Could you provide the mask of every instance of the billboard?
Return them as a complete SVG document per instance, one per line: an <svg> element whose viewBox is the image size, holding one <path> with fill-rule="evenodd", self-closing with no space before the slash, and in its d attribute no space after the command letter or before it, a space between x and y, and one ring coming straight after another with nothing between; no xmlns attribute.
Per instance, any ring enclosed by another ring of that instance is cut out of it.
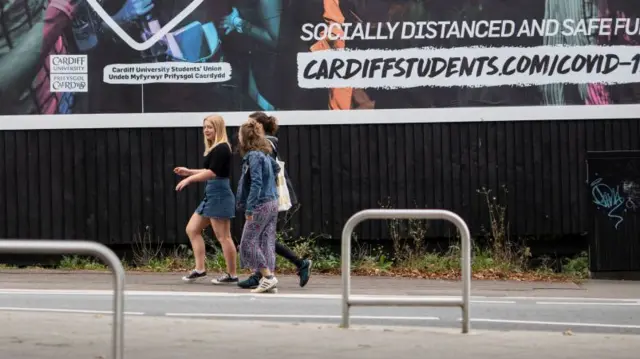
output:
<svg viewBox="0 0 640 359"><path fill-rule="evenodd" d="M366 123L634 118L640 109L640 2L627 0L165 0L0 0L0 125L1 129L199 126L204 113L221 113L231 125L245 120L248 113L258 110L274 112L284 124L347 124Z"/></svg>

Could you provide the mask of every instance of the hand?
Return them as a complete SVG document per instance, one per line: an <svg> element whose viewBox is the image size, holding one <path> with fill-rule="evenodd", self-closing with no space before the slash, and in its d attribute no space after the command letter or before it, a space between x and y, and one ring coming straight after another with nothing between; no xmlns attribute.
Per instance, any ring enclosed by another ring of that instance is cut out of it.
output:
<svg viewBox="0 0 640 359"><path fill-rule="evenodd" d="M253 216L251 215L245 215L246 222L247 221L251 221L253 220Z"/></svg>
<svg viewBox="0 0 640 359"><path fill-rule="evenodd" d="M148 13L152 9L153 9L155 5L152 0L127 0L123 8L124 15L126 21L132 21Z"/></svg>
<svg viewBox="0 0 640 359"><path fill-rule="evenodd" d="M189 177L186 178L180 181L177 185L175 189L176 191L180 191L184 188L191 183L191 181Z"/></svg>
<svg viewBox="0 0 640 359"><path fill-rule="evenodd" d="M190 172L188 168L184 167L177 167L173 170L175 174L185 177L190 175Z"/></svg>
<svg viewBox="0 0 640 359"><path fill-rule="evenodd" d="M233 7L232 12L228 15L224 17L223 16L222 23L220 26L220 28L225 30L225 35L227 35L233 31L235 30L238 31L236 21L242 23L243 20L241 19L238 11L237 8Z"/></svg>

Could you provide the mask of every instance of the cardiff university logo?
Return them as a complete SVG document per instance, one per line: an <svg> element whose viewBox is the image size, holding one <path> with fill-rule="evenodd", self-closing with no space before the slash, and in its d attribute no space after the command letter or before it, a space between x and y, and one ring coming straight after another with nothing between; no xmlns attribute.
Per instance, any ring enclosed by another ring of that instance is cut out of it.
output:
<svg viewBox="0 0 640 359"><path fill-rule="evenodd" d="M151 37L142 43L135 40L120 27L102 7L98 1L99 0L87 0L88 3L100 17L123 41L133 49L139 51L143 51L149 49L164 37L172 30L183 20L188 16L200 5L205 1L203 0L194 0L174 18L170 21Z"/></svg>

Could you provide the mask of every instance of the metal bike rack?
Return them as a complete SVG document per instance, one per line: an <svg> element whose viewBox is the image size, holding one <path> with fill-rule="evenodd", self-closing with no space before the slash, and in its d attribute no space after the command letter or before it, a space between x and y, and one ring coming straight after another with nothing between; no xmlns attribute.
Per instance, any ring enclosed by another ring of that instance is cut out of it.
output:
<svg viewBox="0 0 640 359"><path fill-rule="evenodd" d="M112 359L124 359L124 297L125 271L118 257L107 247L96 242L87 241L33 240L0 240L0 253L29 254L72 254L91 255L99 258L105 262L112 270L114 282L114 294L113 305L114 311L113 320Z"/></svg>
<svg viewBox="0 0 640 359"><path fill-rule="evenodd" d="M350 306L428 306L451 307L462 307L462 333L470 333L470 309L471 259L471 249L470 232L464 220L455 213L445 210L416 210L394 209L371 209L358 212L347 221L342 232L342 321L341 326L348 329L350 322ZM373 297L351 298L351 236L354 229L359 223L371 219L438 219L447 220L454 224L460 232L462 241L461 252L462 279L463 285L461 299L437 299L421 297L407 298L377 298Z"/></svg>

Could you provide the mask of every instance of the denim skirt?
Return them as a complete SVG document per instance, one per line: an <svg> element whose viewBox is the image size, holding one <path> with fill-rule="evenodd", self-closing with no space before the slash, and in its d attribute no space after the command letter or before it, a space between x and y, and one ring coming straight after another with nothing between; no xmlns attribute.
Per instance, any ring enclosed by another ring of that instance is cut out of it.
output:
<svg viewBox="0 0 640 359"><path fill-rule="evenodd" d="M197 213L204 217L220 219L229 219L235 217L235 197L232 191L229 178L214 178L206 182L204 197L196 210Z"/></svg>

